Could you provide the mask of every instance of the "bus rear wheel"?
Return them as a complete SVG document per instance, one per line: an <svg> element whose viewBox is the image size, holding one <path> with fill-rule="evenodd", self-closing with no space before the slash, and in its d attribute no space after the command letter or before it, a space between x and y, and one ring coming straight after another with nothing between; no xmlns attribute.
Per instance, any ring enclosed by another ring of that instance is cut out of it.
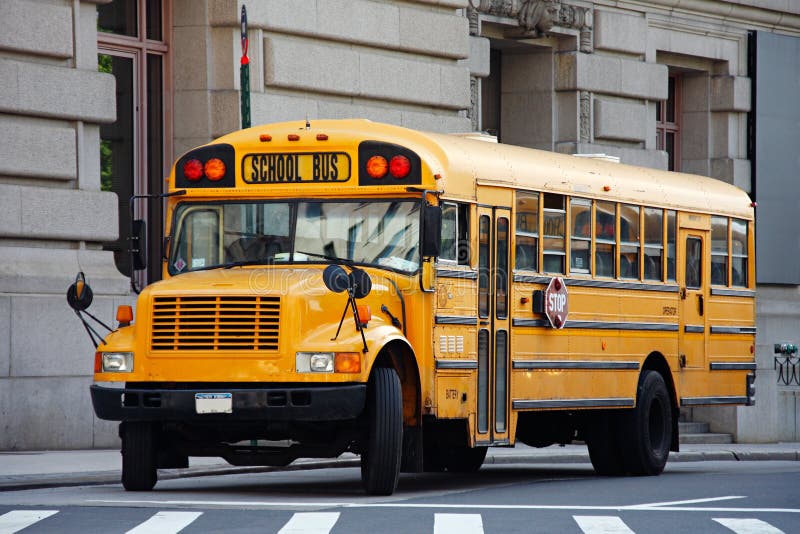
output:
<svg viewBox="0 0 800 534"><path fill-rule="evenodd" d="M156 451L153 424L145 422L124 422L122 429L122 485L128 491L151 491L157 482Z"/></svg>
<svg viewBox="0 0 800 534"><path fill-rule="evenodd" d="M403 424L402 390L400 381L394 369L388 368L376 368L368 386L367 412L368 434L366 446L361 458L361 475L363 487L367 493L375 495L391 495L397 487L401 463Z"/></svg>
<svg viewBox="0 0 800 534"><path fill-rule="evenodd" d="M624 456L627 471L631 474L651 476L659 474L663 471L668 458L672 437L672 408L669 393L665 382L660 373L650 370L644 372L640 378L637 393L637 407L626 415L622 429L624 433Z"/></svg>
<svg viewBox="0 0 800 534"><path fill-rule="evenodd" d="M623 455L618 437L619 429L619 413L599 413L592 421L586 441L590 459L596 473L602 476L620 476L626 473Z"/></svg>

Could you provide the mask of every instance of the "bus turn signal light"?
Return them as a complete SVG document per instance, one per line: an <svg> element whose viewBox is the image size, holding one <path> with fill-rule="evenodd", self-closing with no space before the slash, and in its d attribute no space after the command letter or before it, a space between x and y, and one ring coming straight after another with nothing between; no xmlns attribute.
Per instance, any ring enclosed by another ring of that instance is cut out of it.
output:
<svg viewBox="0 0 800 534"><path fill-rule="evenodd" d="M133 320L133 311L131 305L120 305L117 309L116 315L116 319L120 326L128 326Z"/></svg>
<svg viewBox="0 0 800 534"><path fill-rule="evenodd" d="M372 317L371 312L369 305L363 304L358 304L357 307L358 316L361 326L366 327Z"/></svg>
<svg viewBox="0 0 800 534"><path fill-rule="evenodd" d="M183 166L183 172L186 179L193 182L199 181L203 174L203 164L197 159L190 159L185 162Z"/></svg>
<svg viewBox="0 0 800 534"><path fill-rule="evenodd" d="M387 173L389 169L389 165L386 159L382 156L373 156L366 162L366 169L367 173L371 178L378 179L383 178Z"/></svg>
<svg viewBox="0 0 800 534"><path fill-rule="evenodd" d="M344 352L346 353L335 353L335 372L340 373L361 373L361 359L360 354L356 353Z"/></svg>
<svg viewBox="0 0 800 534"><path fill-rule="evenodd" d="M221 159L217 158L212 158L206 162L204 168L204 172L207 178L211 181L219 181L225 176L226 168L224 163Z"/></svg>

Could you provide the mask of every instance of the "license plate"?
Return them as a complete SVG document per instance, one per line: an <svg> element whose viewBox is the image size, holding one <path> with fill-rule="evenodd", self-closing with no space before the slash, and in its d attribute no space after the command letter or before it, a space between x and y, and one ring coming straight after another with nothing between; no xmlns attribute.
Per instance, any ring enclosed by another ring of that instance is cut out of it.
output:
<svg viewBox="0 0 800 534"><path fill-rule="evenodd" d="M196 393L195 397L196 413L201 414L232 413L232 393Z"/></svg>

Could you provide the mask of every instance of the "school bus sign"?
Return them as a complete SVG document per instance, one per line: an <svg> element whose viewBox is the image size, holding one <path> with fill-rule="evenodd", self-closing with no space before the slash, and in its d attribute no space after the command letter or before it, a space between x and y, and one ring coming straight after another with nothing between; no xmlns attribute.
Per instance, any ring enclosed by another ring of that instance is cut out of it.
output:
<svg viewBox="0 0 800 534"><path fill-rule="evenodd" d="M560 329L564 327L568 313L568 295L566 285L561 277L553 277L545 291L544 308L545 314L550 324L553 328Z"/></svg>

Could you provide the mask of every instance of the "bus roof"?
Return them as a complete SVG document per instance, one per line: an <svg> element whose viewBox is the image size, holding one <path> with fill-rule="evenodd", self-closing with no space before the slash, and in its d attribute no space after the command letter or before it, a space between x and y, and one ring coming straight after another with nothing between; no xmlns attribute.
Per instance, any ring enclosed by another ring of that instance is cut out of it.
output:
<svg viewBox="0 0 800 534"><path fill-rule="evenodd" d="M417 153L433 174L440 174L442 178L436 181L436 188L449 197L475 200L476 184L548 192L700 212L722 214L753 220L752 202L746 193L737 187L709 177L660 170L497 143L492 143L463 136L423 132L362 119L312 120L308 129L305 120L261 125L229 134L217 139L214 143L229 143L234 146L251 145L263 134L268 133L277 141L292 133L326 133L333 144L354 146L364 140L393 143L409 148ZM273 142L270 149L298 149L297 143Z"/></svg>

